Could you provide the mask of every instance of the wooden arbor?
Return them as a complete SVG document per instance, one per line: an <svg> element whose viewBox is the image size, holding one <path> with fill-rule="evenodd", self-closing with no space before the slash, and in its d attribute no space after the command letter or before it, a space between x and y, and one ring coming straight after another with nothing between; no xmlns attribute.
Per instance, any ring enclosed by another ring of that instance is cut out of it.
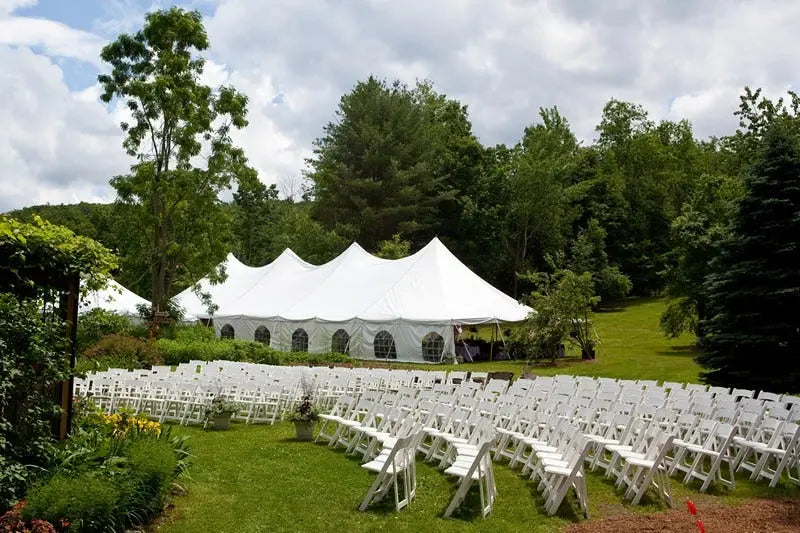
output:
<svg viewBox="0 0 800 533"><path fill-rule="evenodd" d="M53 421L53 434L65 439L70 429L72 410L72 373L75 363L76 338L79 300L81 287L91 290L104 286L112 269L116 267L115 258L106 248L89 238L77 236L69 229L51 224L36 217L32 224L26 224L6 216L0 216L0 292L11 293L16 299L36 302L44 320L57 321L64 324L65 354L70 369L68 378L56 384L52 393L53 400L61 407L59 417Z"/></svg>

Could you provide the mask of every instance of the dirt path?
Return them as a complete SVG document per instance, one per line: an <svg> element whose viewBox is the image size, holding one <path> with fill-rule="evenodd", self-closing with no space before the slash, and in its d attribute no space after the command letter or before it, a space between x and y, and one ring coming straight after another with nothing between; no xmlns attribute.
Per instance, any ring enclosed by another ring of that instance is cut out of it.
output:
<svg viewBox="0 0 800 533"><path fill-rule="evenodd" d="M786 499L769 500L765 499L755 499L734 507L722 505L704 506L698 509L698 518L704 523L706 533L726 532L735 533L800 533L800 500ZM648 515L627 514L605 519L570 525L565 531L569 533L621 533L625 532L636 533L654 532L663 533L693 533L699 531L695 523L696 518L691 516L685 505L681 504L674 509L663 513Z"/></svg>

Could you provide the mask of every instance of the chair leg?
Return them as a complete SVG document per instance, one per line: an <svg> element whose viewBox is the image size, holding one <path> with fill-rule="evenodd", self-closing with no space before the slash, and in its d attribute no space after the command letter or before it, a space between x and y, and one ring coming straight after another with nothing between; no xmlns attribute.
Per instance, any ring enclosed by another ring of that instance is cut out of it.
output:
<svg viewBox="0 0 800 533"><path fill-rule="evenodd" d="M472 479L465 477L461 481L457 490L454 496L445 512L444 517L449 517L455 510L460 504L464 498L468 490L471 485Z"/></svg>

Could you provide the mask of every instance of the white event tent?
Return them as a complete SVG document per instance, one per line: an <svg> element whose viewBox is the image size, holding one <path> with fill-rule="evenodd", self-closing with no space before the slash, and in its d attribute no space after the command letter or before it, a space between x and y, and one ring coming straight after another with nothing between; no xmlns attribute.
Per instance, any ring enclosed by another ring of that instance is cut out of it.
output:
<svg viewBox="0 0 800 533"><path fill-rule="evenodd" d="M140 305L150 306L150 302L134 293L112 279L111 279L104 289L90 292L81 300L79 308L79 313L84 313L99 308L116 314L133 318L139 318L138 307Z"/></svg>
<svg viewBox="0 0 800 533"><path fill-rule="evenodd" d="M231 255L226 259L227 281L214 286L201 279L201 287L210 294L218 308L212 317L208 315L198 297L189 289L176 296L177 303L185 308L187 315L212 319L218 335L266 342L276 349L313 352L346 351L351 357L437 362L445 355L454 353L454 326L464 325L522 321L531 310L487 283L457 259L438 239L434 239L415 254L402 259L390 260L375 257L355 243L332 261L318 266L310 265L288 249L270 264L256 268L245 266Z"/></svg>

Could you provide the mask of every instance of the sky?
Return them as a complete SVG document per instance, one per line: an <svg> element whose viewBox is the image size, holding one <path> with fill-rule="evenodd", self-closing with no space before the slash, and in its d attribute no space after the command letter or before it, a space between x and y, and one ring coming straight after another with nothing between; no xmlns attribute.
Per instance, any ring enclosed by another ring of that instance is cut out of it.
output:
<svg viewBox="0 0 800 533"><path fill-rule="evenodd" d="M202 12L210 42L203 81L213 87L229 83L249 97L249 127L233 135L265 183L277 183L285 194L297 187L316 138L334 117L340 97L369 75L412 84L419 78L432 81L436 90L467 105L476 136L486 145L517 143L525 127L536 121L540 107L558 106L584 144L592 143L604 103L613 97L642 104L654 120L691 120L697 138L730 134L736 127L735 112L743 86L760 87L774 98L798 86L800 52L795 35L800 24L800 3L795 0L652 0L561 1L513 0L302 0L195 0L177 5ZM118 102L101 103L97 75L107 69L99 58L101 48L121 33L139 30L147 12L173 5L156 0L0 0L0 212L41 203L106 202L115 200L108 179L127 172L132 162L122 149L124 109Z"/></svg>

